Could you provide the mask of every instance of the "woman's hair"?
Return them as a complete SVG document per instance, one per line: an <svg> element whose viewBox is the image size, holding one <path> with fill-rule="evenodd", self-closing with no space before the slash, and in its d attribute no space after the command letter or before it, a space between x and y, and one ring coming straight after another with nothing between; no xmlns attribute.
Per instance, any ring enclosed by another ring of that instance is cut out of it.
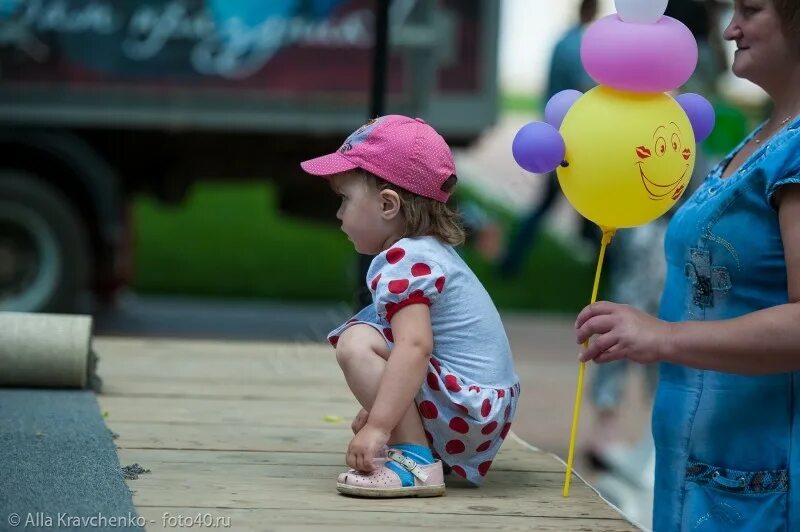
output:
<svg viewBox="0 0 800 532"><path fill-rule="evenodd" d="M784 33L788 38L792 40L800 47L800 2L797 0L772 0L775 9L780 18Z"/></svg>
<svg viewBox="0 0 800 532"><path fill-rule="evenodd" d="M361 171L365 178L373 181L379 190L393 190L399 195L401 202L401 207L405 220L405 237L426 236L435 236L445 243L456 246L465 242L465 232L462 226L458 212L445 203L429 198L415 194L392 184L369 172ZM442 191L449 192L455 187L457 180L456 176L452 175L441 186Z"/></svg>

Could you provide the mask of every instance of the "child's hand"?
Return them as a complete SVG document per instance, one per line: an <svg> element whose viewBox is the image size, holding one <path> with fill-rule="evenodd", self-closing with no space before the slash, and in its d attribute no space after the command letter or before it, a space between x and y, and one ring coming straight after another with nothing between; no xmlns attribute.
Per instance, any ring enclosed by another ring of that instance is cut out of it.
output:
<svg viewBox="0 0 800 532"><path fill-rule="evenodd" d="M369 424L365 424L361 429L353 438L348 447L346 462L349 467L358 471L369 472L373 471L375 468L373 461L389 440L389 433Z"/></svg>
<svg viewBox="0 0 800 532"><path fill-rule="evenodd" d="M623 305L602 301L585 307L578 317L575 324L578 343L582 343L597 335L579 357L582 362L593 360L598 363L603 363L621 359L627 359L640 363L651 363L661 361L671 339L671 324L655 318L628 305Z"/></svg>
<svg viewBox="0 0 800 532"><path fill-rule="evenodd" d="M351 425L351 428L354 434L356 434L366 425L368 418L369 414L366 410L362 408L357 414L354 419Z"/></svg>

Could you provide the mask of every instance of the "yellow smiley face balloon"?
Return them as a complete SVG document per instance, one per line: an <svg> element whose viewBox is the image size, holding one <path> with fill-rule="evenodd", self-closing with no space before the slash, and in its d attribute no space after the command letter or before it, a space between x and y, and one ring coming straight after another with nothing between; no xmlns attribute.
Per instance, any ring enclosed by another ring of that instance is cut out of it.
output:
<svg viewBox="0 0 800 532"><path fill-rule="evenodd" d="M633 227L647 223L659 217L669 210L685 191L693 171L696 151L694 132L687 116L678 103L666 93L634 93L597 86L576 101L565 117L560 131L565 141L567 166L558 168L558 178L564 194L580 214L602 227L611 229Z"/></svg>

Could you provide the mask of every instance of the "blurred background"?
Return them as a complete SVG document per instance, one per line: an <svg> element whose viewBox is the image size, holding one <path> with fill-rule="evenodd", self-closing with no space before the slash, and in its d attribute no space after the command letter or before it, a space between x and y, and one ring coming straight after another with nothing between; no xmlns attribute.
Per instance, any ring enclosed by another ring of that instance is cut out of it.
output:
<svg viewBox="0 0 800 532"><path fill-rule="evenodd" d="M357 306L360 262L335 219L336 199L323 181L300 174L299 161L337 149L346 135L378 111L422 117L443 134L455 151L459 182L455 199L469 232L463 255L491 293L505 320L522 378L523 406L514 431L531 443L565 456L576 371L573 323L575 314L589 299L599 236L572 211L551 178L525 173L511 159L510 143L519 126L538 118L550 94L565 88L590 89L577 57L583 24L613 11L612 0L395 0L388 2L387 51L374 45L382 39L378 1L361 0L0 0L0 310L93 313L97 334L228 338L232 340L320 341ZM653 376L622 370L611 376L596 375L591 367L578 465L616 504L646 522L652 451L646 435ZM730 4L721 0L671 0L667 13L683 21L699 39L700 59L696 75L684 88L712 99L717 112L717 130L702 144L694 184L764 116L764 95L727 71L733 48L719 37L730 16ZM634 279L624 268L661 255L663 230L611 251L602 296L646 307L661 289L658 273Z"/></svg>

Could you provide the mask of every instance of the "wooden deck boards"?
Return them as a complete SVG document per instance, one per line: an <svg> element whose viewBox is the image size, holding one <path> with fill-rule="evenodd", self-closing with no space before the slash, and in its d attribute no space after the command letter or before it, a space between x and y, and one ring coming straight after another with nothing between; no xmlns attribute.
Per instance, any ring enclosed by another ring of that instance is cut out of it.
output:
<svg viewBox="0 0 800 532"><path fill-rule="evenodd" d="M351 436L349 424L358 407L348 392L329 347L313 344L239 343L102 338L95 341L105 390L98 398L111 430L120 435L116 441L122 466L137 463L151 471L129 482L137 509L148 522L148 530L175 529L175 516L200 516L200 522L230 524L229 530L406 530L408 526L446 530L576 530L623 531L636 530L578 478L573 479L570 498L562 498L563 465L551 456L531 449L511 435L505 442L484 485L476 489L457 477L449 477L447 496L438 499L364 500L340 496L335 490L335 478L344 468L344 450Z"/></svg>

